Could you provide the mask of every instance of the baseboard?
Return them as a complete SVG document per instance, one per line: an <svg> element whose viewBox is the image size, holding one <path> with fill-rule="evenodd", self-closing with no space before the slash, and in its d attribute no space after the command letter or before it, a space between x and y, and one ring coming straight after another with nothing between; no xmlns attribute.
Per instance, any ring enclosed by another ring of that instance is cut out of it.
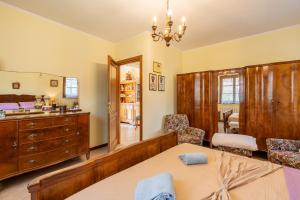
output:
<svg viewBox="0 0 300 200"><path fill-rule="evenodd" d="M102 148L108 146L108 143L103 143L105 144L98 145L90 148L90 151L100 148Z"/></svg>

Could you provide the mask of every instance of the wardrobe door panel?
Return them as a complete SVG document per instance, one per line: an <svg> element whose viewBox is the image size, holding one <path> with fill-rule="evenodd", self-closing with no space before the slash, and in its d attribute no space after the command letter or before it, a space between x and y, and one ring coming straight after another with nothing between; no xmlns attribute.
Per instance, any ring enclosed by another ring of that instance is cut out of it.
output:
<svg viewBox="0 0 300 200"><path fill-rule="evenodd" d="M194 76L194 92L195 90L194 99L194 124L192 124L194 127L199 128L205 131L205 138L206 140L210 140L210 135L212 131L212 113L210 87L211 77L211 72L203 72L199 73L195 73Z"/></svg>
<svg viewBox="0 0 300 200"><path fill-rule="evenodd" d="M195 124L194 117L194 75L192 74L180 74L182 75L177 75L177 113L180 114L187 114L190 124L190 125L194 125Z"/></svg>
<svg viewBox="0 0 300 200"><path fill-rule="evenodd" d="M300 82L300 64L292 64L286 63L288 64L280 64L274 65L276 72L276 99L274 103L275 104L276 114L275 118L276 118L274 126L274 137L278 138L295 139L300 139L299 128L300 128L299 124L300 102L299 98Z"/></svg>
<svg viewBox="0 0 300 200"><path fill-rule="evenodd" d="M256 137L258 146L262 150L266 150L266 138L267 138L273 135L272 131L273 117L274 81L274 71L272 66L259 66L255 67L246 68L245 86L245 102L246 110L245 108L246 115L245 119L246 127L246 134Z"/></svg>

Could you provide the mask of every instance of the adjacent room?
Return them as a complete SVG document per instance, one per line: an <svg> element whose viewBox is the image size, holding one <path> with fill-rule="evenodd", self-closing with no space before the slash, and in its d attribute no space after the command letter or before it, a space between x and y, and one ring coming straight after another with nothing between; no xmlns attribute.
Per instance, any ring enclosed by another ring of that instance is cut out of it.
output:
<svg viewBox="0 0 300 200"><path fill-rule="evenodd" d="M0 0L0 200L177 200L300 200L300 0L135 0L88 0Z"/></svg>

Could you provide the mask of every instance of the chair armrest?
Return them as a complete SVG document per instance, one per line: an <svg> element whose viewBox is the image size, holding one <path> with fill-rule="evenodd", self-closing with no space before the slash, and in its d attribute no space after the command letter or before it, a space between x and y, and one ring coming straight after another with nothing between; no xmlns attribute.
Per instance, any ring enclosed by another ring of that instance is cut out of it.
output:
<svg viewBox="0 0 300 200"><path fill-rule="evenodd" d="M274 150L291 151L298 151L298 150L300 147L300 141L296 140L281 139L273 138L267 138L266 141L268 151L270 150Z"/></svg>
<svg viewBox="0 0 300 200"><path fill-rule="evenodd" d="M203 140L205 135L205 131L201 129L192 127L188 127L186 130L186 132L187 134L199 137L200 141L200 145L204 144L203 143Z"/></svg>

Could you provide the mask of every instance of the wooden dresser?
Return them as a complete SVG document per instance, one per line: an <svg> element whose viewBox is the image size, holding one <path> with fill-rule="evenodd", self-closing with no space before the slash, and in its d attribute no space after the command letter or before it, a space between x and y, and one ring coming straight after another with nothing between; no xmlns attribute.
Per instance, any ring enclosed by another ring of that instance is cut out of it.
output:
<svg viewBox="0 0 300 200"><path fill-rule="evenodd" d="M27 116L8 117L4 120L0 120L0 180L30 171L48 166L85 154L87 159L89 159L89 123L90 113L79 112L81 113L50 114L46 114Z"/></svg>

